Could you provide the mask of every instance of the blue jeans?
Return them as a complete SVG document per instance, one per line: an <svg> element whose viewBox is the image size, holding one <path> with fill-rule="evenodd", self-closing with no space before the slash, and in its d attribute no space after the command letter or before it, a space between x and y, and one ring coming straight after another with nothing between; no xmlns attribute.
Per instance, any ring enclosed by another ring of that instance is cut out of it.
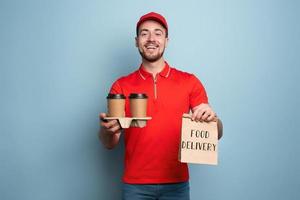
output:
<svg viewBox="0 0 300 200"><path fill-rule="evenodd" d="M122 200L188 200L190 199L189 188L189 182L182 182L182 183L160 184L128 184L124 183L123 186L122 196Z"/></svg>

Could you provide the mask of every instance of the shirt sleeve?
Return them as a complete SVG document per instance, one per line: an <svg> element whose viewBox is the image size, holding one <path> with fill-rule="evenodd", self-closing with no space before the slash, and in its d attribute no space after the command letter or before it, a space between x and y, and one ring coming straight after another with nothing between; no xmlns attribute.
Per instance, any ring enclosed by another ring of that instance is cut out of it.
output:
<svg viewBox="0 0 300 200"><path fill-rule="evenodd" d="M118 80L116 81L112 84L112 85L110 89L110 92L108 93L115 94L123 94L123 92L119 82L119 80Z"/></svg>
<svg viewBox="0 0 300 200"><path fill-rule="evenodd" d="M190 107L191 109L195 107L196 106L200 105L202 103L208 103L208 99L205 88L204 87L201 82L195 75L191 75L190 80L191 86L191 90L189 95Z"/></svg>

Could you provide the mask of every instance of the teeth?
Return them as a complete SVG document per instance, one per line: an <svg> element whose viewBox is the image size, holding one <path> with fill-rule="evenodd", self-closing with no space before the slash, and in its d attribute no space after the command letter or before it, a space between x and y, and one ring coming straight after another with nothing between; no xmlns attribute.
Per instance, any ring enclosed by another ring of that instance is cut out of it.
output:
<svg viewBox="0 0 300 200"><path fill-rule="evenodd" d="M148 49L156 49L158 46L154 44L148 44L144 46Z"/></svg>
<svg viewBox="0 0 300 200"><path fill-rule="evenodd" d="M146 46L147 49L156 49L156 46Z"/></svg>

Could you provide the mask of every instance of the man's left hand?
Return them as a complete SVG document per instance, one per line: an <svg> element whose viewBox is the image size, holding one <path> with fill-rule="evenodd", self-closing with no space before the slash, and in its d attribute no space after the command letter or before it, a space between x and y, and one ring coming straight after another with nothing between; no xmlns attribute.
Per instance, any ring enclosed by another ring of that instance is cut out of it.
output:
<svg viewBox="0 0 300 200"><path fill-rule="evenodd" d="M203 103L199 105L192 108L192 112L193 112L192 116L192 120L199 121L204 121L208 122L212 121L216 121L217 119L216 113L213 111L209 104L205 104Z"/></svg>

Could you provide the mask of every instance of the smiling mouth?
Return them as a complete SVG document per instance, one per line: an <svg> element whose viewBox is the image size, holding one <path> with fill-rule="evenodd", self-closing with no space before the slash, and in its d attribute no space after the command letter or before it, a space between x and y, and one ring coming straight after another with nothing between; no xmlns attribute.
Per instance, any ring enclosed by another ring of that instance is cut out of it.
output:
<svg viewBox="0 0 300 200"><path fill-rule="evenodd" d="M158 48L158 45L152 44L149 44L145 45L146 49L150 49L149 50Z"/></svg>

